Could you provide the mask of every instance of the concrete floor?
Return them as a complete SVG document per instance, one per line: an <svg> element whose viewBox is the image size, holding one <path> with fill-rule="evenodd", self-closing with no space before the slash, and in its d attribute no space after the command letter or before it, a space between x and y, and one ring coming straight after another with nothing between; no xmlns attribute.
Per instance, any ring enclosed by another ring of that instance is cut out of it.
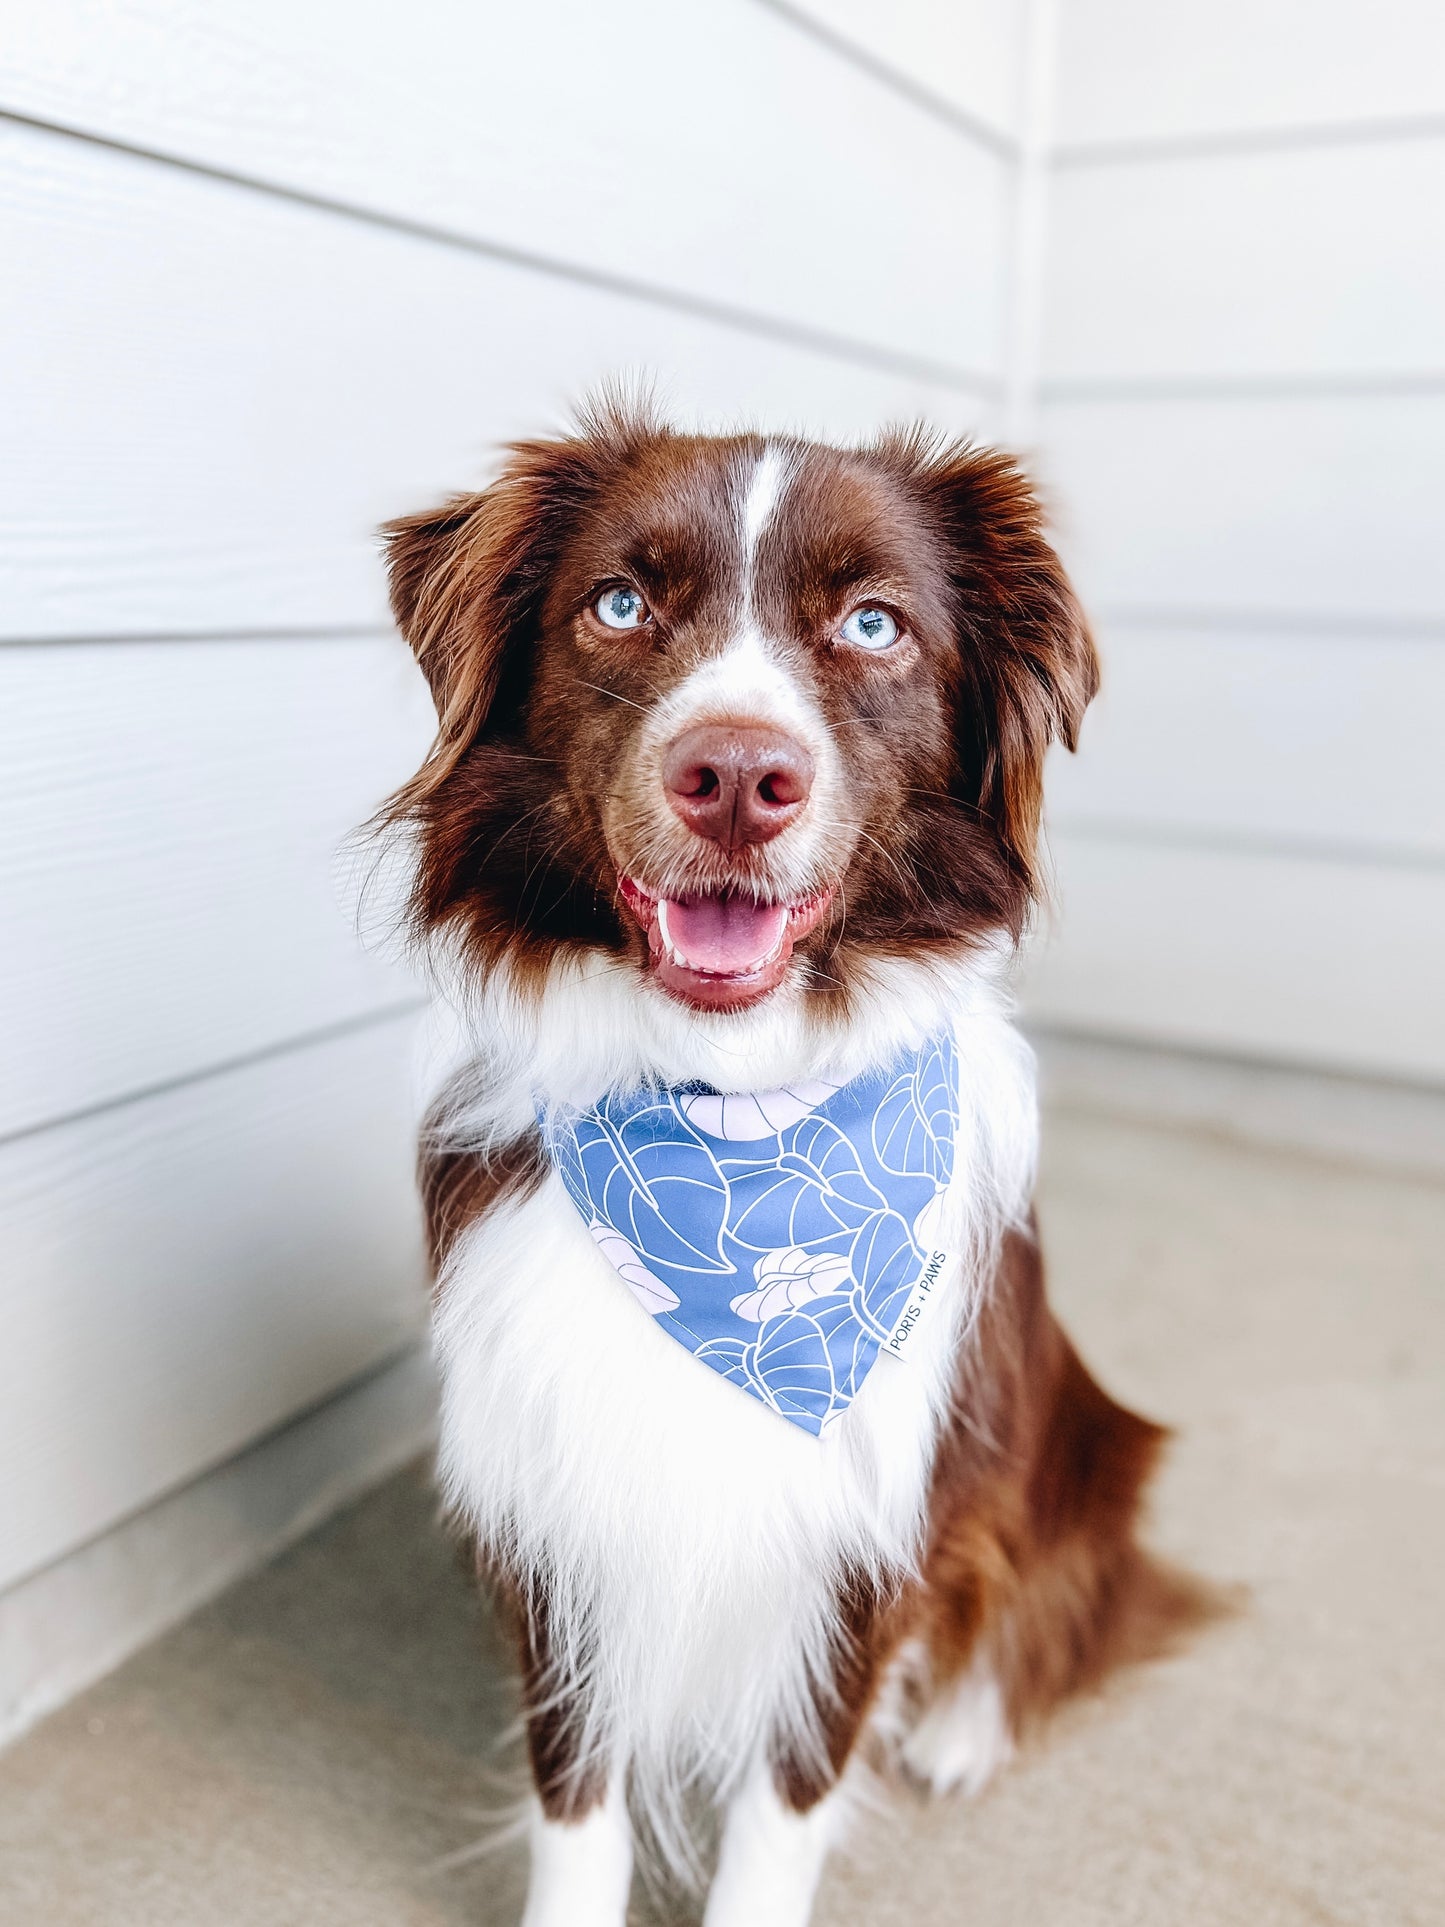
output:
<svg viewBox="0 0 1445 1927"><path fill-rule="evenodd" d="M1058 1300L1088 1356L1116 1393L1181 1428L1156 1507L1157 1539L1171 1552L1252 1590L1245 1615L1068 1716L976 1805L902 1803L865 1824L854 1857L828 1874L819 1926L968 1923L969 1927L1435 1927L1445 1915L1445 1198L1440 1187L1075 1113L1050 1119L1042 1207ZM511 1790L495 1769L495 1741L513 1706L502 1653L434 1521L424 1475L398 1478L128 1664L0 1758L0 1921L60 1927L283 1927L503 1927L519 1916L521 1870L516 1850L458 1859ZM637 1922L684 1922L690 1911L638 1901Z"/></svg>

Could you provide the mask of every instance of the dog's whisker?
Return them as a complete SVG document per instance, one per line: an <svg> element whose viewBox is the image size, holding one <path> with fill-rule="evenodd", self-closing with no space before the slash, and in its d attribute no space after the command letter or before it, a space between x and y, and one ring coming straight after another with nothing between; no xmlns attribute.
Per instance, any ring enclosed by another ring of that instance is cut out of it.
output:
<svg viewBox="0 0 1445 1927"><path fill-rule="evenodd" d="M642 713L646 713L646 706L614 690L578 677L573 677L574 683L578 686L592 691L603 696L637 710Z"/></svg>

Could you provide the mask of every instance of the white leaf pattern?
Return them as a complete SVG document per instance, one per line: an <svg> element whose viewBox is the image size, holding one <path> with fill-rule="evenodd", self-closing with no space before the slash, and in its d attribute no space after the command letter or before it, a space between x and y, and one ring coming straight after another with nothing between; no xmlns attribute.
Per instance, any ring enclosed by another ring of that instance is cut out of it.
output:
<svg viewBox="0 0 1445 1927"><path fill-rule="evenodd" d="M686 1094L679 1099L682 1112L697 1129L714 1138L731 1142L751 1142L782 1132L800 1121L840 1089L838 1085L813 1079L769 1093L719 1094L707 1092Z"/></svg>
<svg viewBox="0 0 1445 1927"><path fill-rule="evenodd" d="M595 1220L588 1228L599 1248L617 1271L644 1309L653 1315L678 1309L680 1301L677 1295L650 1271L623 1237L602 1222Z"/></svg>
<svg viewBox="0 0 1445 1927"><path fill-rule="evenodd" d="M815 1299L847 1290L853 1281L849 1259L831 1252L811 1253L797 1245L765 1253L754 1265L755 1290L733 1298L730 1309L741 1318L760 1323L787 1310L796 1310Z"/></svg>

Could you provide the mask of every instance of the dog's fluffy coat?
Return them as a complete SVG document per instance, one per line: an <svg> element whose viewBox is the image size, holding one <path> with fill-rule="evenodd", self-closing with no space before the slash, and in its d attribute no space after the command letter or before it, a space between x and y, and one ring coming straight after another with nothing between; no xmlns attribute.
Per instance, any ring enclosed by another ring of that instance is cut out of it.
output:
<svg viewBox="0 0 1445 1927"><path fill-rule="evenodd" d="M450 980L465 1047L427 1125L421 1173L436 1267L444 1493L518 1620L541 1852L529 1920L615 1920L622 1782L675 1860L686 1862L682 1796L696 1788L738 1801L709 1921L804 1920L825 1830L811 1825L862 1751L894 1751L927 1783L977 1785L1035 1716L1118 1660L1156 1650L1201 1602L1136 1547L1133 1518L1161 1434L1098 1391L1047 1311L1029 1211L1036 1132L1031 1057L1009 1022L1001 976L1034 901L1042 764L1050 740L1072 742L1097 678L1093 649L1024 477L1001 455L899 434L857 451L751 436L700 439L604 409L567 440L520 445L494 487L389 529L394 608L434 691L440 731L427 762L390 808L415 842L414 919ZM539 1147L537 1103L590 1104L610 1089L700 1080L724 1091L768 1090L803 1077L849 1078L947 1025L958 1043L963 1107L945 1237L957 1260L946 1308L907 1364L880 1360L833 1437L814 1439L708 1371L652 1324L592 1241ZM698 721L786 727L818 773L800 822L768 841L725 849L687 831L662 799L659 762L678 731ZM656 903L711 893L810 905L780 984L759 995L705 982L688 1002L659 988ZM875 660L847 650L838 625L863 603L894 612L900 643ZM600 592L621 582L647 599L639 634L607 634L591 612ZM564 1867L606 1828L608 1879L570 1883Z"/></svg>

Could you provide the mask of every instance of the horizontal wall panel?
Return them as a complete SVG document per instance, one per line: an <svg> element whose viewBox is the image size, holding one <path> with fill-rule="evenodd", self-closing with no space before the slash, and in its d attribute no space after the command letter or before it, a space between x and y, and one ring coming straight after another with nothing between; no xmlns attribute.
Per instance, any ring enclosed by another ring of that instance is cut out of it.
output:
<svg viewBox="0 0 1445 1927"><path fill-rule="evenodd" d="M435 723L426 687L399 638L0 647L0 885L8 937L0 952L0 1136L419 995L416 979L362 950L342 842L421 761Z"/></svg>
<svg viewBox="0 0 1445 1927"><path fill-rule="evenodd" d="M6 371L6 461L0 465L0 625L20 637L304 627L382 621L386 606L373 533L377 521L485 476L497 441L557 423L577 396L607 376L651 376L680 415L724 422L743 418L848 435L923 412L955 428L976 417L977 403L960 394L437 246L34 130L0 126L0 363Z"/></svg>
<svg viewBox="0 0 1445 1927"><path fill-rule="evenodd" d="M1069 0L1059 7L1059 93L1056 128L1060 141L1112 144L1133 139L1255 132L1336 124L1344 128L1407 116L1445 115L1445 15L1436 0L1216 0L1210 5L1160 5L1158 0Z"/></svg>
<svg viewBox="0 0 1445 1927"><path fill-rule="evenodd" d="M226 1589L428 1449L435 1439L436 1382L422 1345L381 1366L200 1478L189 1482L0 1593L0 1748Z"/></svg>
<svg viewBox="0 0 1445 1927"><path fill-rule="evenodd" d="M1025 976L1023 1009L1032 1019L1093 1032L1420 1080L1445 1081L1445 1002L1440 995L1440 956L1445 953L1445 875L1080 836L1060 830L1050 838L1058 876L1058 912L1036 947Z"/></svg>
<svg viewBox="0 0 1445 1927"><path fill-rule="evenodd" d="M666 0L615 0L605 7L546 0L515 6L424 0L400 17L390 5L260 0L221 10L200 0L50 0L9 20L0 57L0 103L13 110L486 241L976 370L998 363L999 253L1008 173L1000 161L762 7L731 0L679 7Z"/></svg>
<svg viewBox="0 0 1445 1927"><path fill-rule="evenodd" d="M1284 841L1445 864L1445 783L1441 779L1441 719L1445 714L1445 640L1400 641L1382 637L1142 629L1105 625L1100 640L1105 672L1101 692L1086 717L1078 755L1055 751L1049 767L1049 820L1063 830L1081 819L1133 822L1144 829Z"/></svg>
<svg viewBox="0 0 1445 1927"><path fill-rule="evenodd" d="M1438 507L1445 498L1445 393L1417 396L1185 401L1109 401L1056 403L1043 410L1043 473L1049 485L1061 539L1086 596L1105 614L1113 607L1277 616L1328 631L1346 625L1387 633L1390 623L1437 623L1445 618L1445 552Z"/></svg>
<svg viewBox="0 0 1445 1927"><path fill-rule="evenodd" d="M952 0L941 6L934 0L891 0L886 8L871 0L792 0L789 11L810 18L865 57L870 56L926 93L1004 135L1016 134L1022 87L1023 11L1014 0Z"/></svg>
<svg viewBox="0 0 1445 1927"><path fill-rule="evenodd" d="M0 1224L6 1289L0 1307L0 1585L40 1565L210 1465L397 1350L417 1332L425 1299L412 1179L411 1024L404 1021L234 1072L0 1148Z"/></svg>
<svg viewBox="0 0 1445 1927"><path fill-rule="evenodd" d="M1445 246L1425 239L1440 229L1445 201L1445 125L1440 138L1142 161L1128 167L1061 169L1052 184L1051 243L1043 366L1045 381L1142 380L1223 377L1314 379L1432 375L1445 387Z"/></svg>

